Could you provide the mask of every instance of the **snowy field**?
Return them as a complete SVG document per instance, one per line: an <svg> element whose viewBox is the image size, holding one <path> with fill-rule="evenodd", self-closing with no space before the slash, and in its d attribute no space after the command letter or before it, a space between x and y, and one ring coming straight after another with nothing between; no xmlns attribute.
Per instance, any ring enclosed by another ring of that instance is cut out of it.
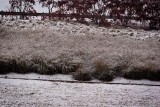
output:
<svg viewBox="0 0 160 107"><path fill-rule="evenodd" d="M46 81L21 80L7 79L0 79L0 101L1 107L56 107L60 106L61 107L159 107L160 105L160 94L159 96L160 91L160 87L154 86L149 86L123 85L119 85L97 84L75 83L50 82Z"/></svg>
<svg viewBox="0 0 160 107"><path fill-rule="evenodd" d="M97 61L101 61L113 67L122 64L128 64L131 66L151 66L159 69L160 65L160 31L147 31L140 29L133 29L129 28L123 29L96 27L98 26L92 25L88 26L72 22L68 23L59 21L53 21L23 20L12 21L6 20L0 20L0 58L20 58L24 60L29 60L37 56L42 57L45 61L51 60L57 62L60 60L69 61L82 64L86 71L92 72L95 69L94 65ZM98 82L94 84L80 83L54 82L35 80L32 79L56 80L67 81L74 81L71 75L38 75L33 73L31 74L19 74L12 73L4 75L0 75L0 107L57 107L65 107L113 107L160 107L160 101L160 82L155 82L147 80L136 81L119 78L113 79L115 80L109 83L126 83L129 85L117 84L104 84L97 80L93 80L90 82ZM144 85L149 83L151 86ZM17 78L23 78L21 79L15 79ZM29 80L22 80L27 79ZM142 85L135 85L140 84Z"/></svg>

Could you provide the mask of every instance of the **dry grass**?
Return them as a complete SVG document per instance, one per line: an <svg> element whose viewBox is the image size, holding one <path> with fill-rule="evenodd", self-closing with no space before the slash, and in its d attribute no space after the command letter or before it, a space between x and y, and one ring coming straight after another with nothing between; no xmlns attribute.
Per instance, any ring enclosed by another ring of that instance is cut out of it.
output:
<svg viewBox="0 0 160 107"><path fill-rule="evenodd" d="M29 71L37 72L43 74L65 73L75 72L78 68L78 64L81 63L89 68L87 72L93 72L96 74L95 77L102 80L107 80L106 78L110 76L111 79L116 76L123 76L127 78L134 79L142 79L144 78L152 80L159 80L157 75L159 75L160 57L160 45L159 38L152 38L144 40L140 40L134 39L129 36L124 36L125 34L113 36L113 34L108 33L114 33L118 31L117 29L114 29L114 32L110 32L110 30L105 30L107 34L103 34L97 30L97 32L91 33L87 29L84 35L72 34L65 34L61 32L57 33L51 30L47 29L47 30L42 29L40 30L29 30L17 31L3 30L1 34L0 41L0 56L10 58L11 56L13 57L12 61L1 61L0 64L1 69L4 73L13 71L6 70L9 65L15 65L15 62L13 59L19 57L23 58L22 62L16 62L19 67L15 69L23 69L31 65L35 69ZM143 76L137 76L140 75L146 75L146 73L142 73L148 69L148 64L144 67L140 67L134 64L139 63L147 64L150 60L153 63L149 66L153 66L154 70L148 70L147 77ZM31 64L25 63L25 59L31 61ZM34 59L34 56L40 56L40 59ZM135 32L141 32L139 29ZM21 70L17 71L13 70L16 72L21 72ZM120 32L124 32L122 28ZM102 59L98 62L95 61ZM23 70L26 72L29 70ZM22 65L24 68L21 68ZM96 62L97 64L93 64Z"/></svg>
<svg viewBox="0 0 160 107"><path fill-rule="evenodd" d="M1 38L5 37L8 33L9 32L6 28L2 27L0 27L0 38Z"/></svg>
<svg viewBox="0 0 160 107"><path fill-rule="evenodd" d="M131 79L135 79L137 80L142 79L146 79L158 81L160 80L160 68L152 62L140 63L137 62L137 64L133 64L128 68L122 72L124 78Z"/></svg>
<svg viewBox="0 0 160 107"><path fill-rule="evenodd" d="M97 61L93 64L95 64L95 70L92 75L97 79L101 80L102 81L112 81L114 77L114 73L109 67L107 64L100 60L98 61Z"/></svg>
<svg viewBox="0 0 160 107"><path fill-rule="evenodd" d="M21 61L18 59L1 59L0 62L0 70L1 72L0 73L3 74L11 72L22 73L27 73L32 72L32 65L29 61L28 63L27 60L23 61L22 59Z"/></svg>
<svg viewBox="0 0 160 107"><path fill-rule="evenodd" d="M75 80L84 81L90 81L92 78L91 74L88 72L83 68L79 68L76 72L72 73L72 75Z"/></svg>
<svg viewBox="0 0 160 107"><path fill-rule="evenodd" d="M55 74L59 73L59 74L63 73L68 74L72 72L75 72L78 68L79 67L78 64L73 64L71 63L68 65L63 64L59 63L54 63L51 61L47 61L39 57L34 57L33 59L29 60L25 60L18 58L16 59L12 58L13 59L4 58L6 59L2 58L0 60L0 72L1 70L0 74L4 74L12 72L18 73L22 73L22 74L26 73L30 73L32 72L40 74Z"/></svg>

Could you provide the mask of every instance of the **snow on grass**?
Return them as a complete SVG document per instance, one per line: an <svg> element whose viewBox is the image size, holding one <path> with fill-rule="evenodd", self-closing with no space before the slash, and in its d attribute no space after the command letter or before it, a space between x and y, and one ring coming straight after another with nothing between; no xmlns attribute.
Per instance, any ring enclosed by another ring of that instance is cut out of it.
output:
<svg viewBox="0 0 160 107"><path fill-rule="evenodd" d="M55 32L60 32L64 34L72 34L81 35L96 34L100 34L104 35L109 34L113 36L130 36L131 38L140 39L145 39L153 37L160 37L159 31L145 31L141 29L138 30L129 28L125 29L124 28L122 29L107 28L107 29L103 27L99 27L95 25L95 26L92 25L88 26L74 22L70 22L54 21L50 21L30 20L15 20L11 21L6 19L3 19L1 22L1 26L4 26L10 29L29 30L45 29L49 29Z"/></svg>
<svg viewBox="0 0 160 107"><path fill-rule="evenodd" d="M28 20L24 21L24 20L11 21L3 20L1 24L2 28L0 35L0 57L15 58L19 58L25 60L25 59L30 60L37 56L42 58L46 61L50 60L55 62L64 61L81 64L87 71L91 72L95 70L94 63L100 60L104 63L107 63L111 68L122 64L126 64L130 67L140 65L145 66L149 65L153 65L155 69L160 69L160 44L159 39L160 41L160 35L159 31L145 31L141 29L137 30L129 28L123 29L107 28L92 26L87 26L82 24L74 23L75 22L70 23L58 21L43 21L31 20L33 21Z"/></svg>

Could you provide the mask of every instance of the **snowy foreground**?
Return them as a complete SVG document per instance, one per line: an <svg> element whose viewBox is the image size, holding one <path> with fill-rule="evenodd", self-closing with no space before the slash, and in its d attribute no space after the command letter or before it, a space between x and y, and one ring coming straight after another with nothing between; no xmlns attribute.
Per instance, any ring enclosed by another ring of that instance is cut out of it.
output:
<svg viewBox="0 0 160 107"><path fill-rule="evenodd" d="M1 107L11 107L9 106L16 107L18 106L23 107L21 106L30 107L59 107L57 106L64 107L117 107L159 107L160 105L160 97L159 92L160 94L160 87L156 86L147 86L141 85L143 86L131 85L119 85L111 84L113 85L105 84L98 84L76 83L72 83L54 82L44 81L30 80L8 79L4 79L0 78L0 101Z"/></svg>
<svg viewBox="0 0 160 107"><path fill-rule="evenodd" d="M15 107L19 106L21 107L25 106L26 107L59 107L57 106L64 107L119 107L159 107L160 105L160 82L155 82L147 80L136 81L132 80L127 80L122 78L118 78L113 81L108 83L114 83L112 84L104 83L97 81L99 80L94 80L89 83L78 83L62 82L65 81L75 81L68 75L38 75L33 73L29 74L21 74L9 73L11 74L0 75L0 101L1 107L11 107L9 106ZM52 80L54 81L43 81L45 80ZM53 80L61 80L63 81L56 81ZM122 83L122 84L115 84L117 83ZM124 83L127 83L127 85L123 84ZM148 86L149 84L153 86ZM34 79L38 79L39 80L34 80ZM137 84L141 84L142 85L137 85ZM17 79L20 78L22 79Z"/></svg>

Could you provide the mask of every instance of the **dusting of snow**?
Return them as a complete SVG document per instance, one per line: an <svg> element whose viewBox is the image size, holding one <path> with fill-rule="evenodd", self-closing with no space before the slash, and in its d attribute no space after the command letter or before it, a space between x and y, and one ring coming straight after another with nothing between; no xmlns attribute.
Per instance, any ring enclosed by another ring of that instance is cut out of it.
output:
<svg viewBox="0 0 160 107"><path fill-rule="evenodd" d="M34 19L32 20L15 20L11 21L6 19L3 19L1 25L2 26L4 26L10 29L27 30L47 29L49 29L53 31L54 32L61 32L63 34L71 34L80 35L97 34L107 35L120 36L127 36L136 39L138 39L142 40L154 37L160 37L160 31L145 31L141 29L138 30L129 28L129 27L125 29L121 29L107 28L94 26L92 25L88 26L74 22L70 22L58 21L47 21L49 20L43 21Z"/></svg>
<svg viewBox="0 0 160 107"><path fill-rule="evenodd" d="M36 56L40 56L46 60L51 60L55 61L64 60L83 64L89 72L93 70L93 66L96 61L101 60L113 66L119 64L126 62L132 62L132 64L138 64L136 65L151 63L160 68L160 31L145 31L141 29L133 29L129 28L123 29L108 28L93 26L88 26L72 22L50 21L28 20L16 20L12 21L6 20L1 20L0 27L7 28L0 31L0 57L12 57L26 59L30 59ZM26 80L4 79L0 78L0 103L2 107L11 106L25 106L50 107L55 107L59 106L64 107L69 106L73 107L78 106L91 106L89 107L105 106L109 107L118 106L129 107L127 106L146 107L160 107L160 87L151 86L153 87L145 86L137 86L117 85L95 84L87 84L83 83L79 84L74 83L64 83L41 81ZM58 80L73 80L70 75L49 75L51 76L32 74L8 74L6 75L0 75L0 77L21 78L37 79ZM154 82L146 80L138 81L127 80L121 78L117 78L110 83L131 83L154 84L160 84L159 82ZM99 80L92 80L95 81L97 82Z"/></svg>
<svg viewBox="0 0 160 107"><path fill-rule="evenodd" d="M133 64L146 64L150 63L156 65L154 66L160 67L160 45L159 38L160 40L160 35L159 31L145 31L141 29L137 30L129 28L123 29L108 28L92 26L88 26L80 24L74 22L70 23L58 21L50 21L28 20L17 20L13 21L3 20L0 27L7 28L6 30L2 31L0 38L0 57L13 57L25 59L30 59L36 56L40 56L45 60L51 60L57 62L60 60L70 61L69 62L84 64L82 65L89 71L93 71L93 65L96 61L101 60L108 64L113 66L120 63L126 62L130 62Z"/></svg>
<svg viewBox="0 0 160 107"><path fill-rule="evenodd" d="M15 79L13 78L18 79L16 78L25 79L32 79L47 80L52 80L67 81L76 81L78 80L74 80L71 75L58 74L50 75L41 75L33 73L27 74L22 74L11 73L7 74L3 74L3 76L1 73L0 78L11 78ZM145 84L156 85L160 85L160 82L159 81L155 81L145 80L146 79L142 80L131 80L125 79L121 77L117 77L119 78L116 78L112 81L107 83L120 83L124 84L122 83L133 84L143 84L141 85ZM103 83L102 82L96 79L94 79L89 82Z"/></svg>
<svg viewBox="0 0 160 107"><path fill-rule="evenodd" d="M55 107L59 106L64 107L75 107L79 106L84 107L105 107L103 106L111 107L115 106L116 107L121 107L119 106L128 107L149 107L147 106L154 107L159 107L160 105L160 97L159 92L160 94L160 88L155 86L150 87L146 86L138 86L138 87L134 85L130 86L131 85L117 85L99 84L73 83L64 83L54 82L42 81L24 80L4 79L0 79L0 101L1 107L14 106L45 107Z"/></svg>

